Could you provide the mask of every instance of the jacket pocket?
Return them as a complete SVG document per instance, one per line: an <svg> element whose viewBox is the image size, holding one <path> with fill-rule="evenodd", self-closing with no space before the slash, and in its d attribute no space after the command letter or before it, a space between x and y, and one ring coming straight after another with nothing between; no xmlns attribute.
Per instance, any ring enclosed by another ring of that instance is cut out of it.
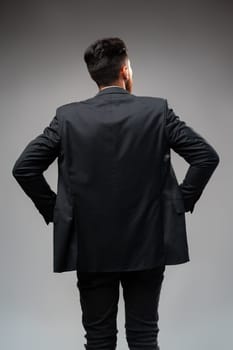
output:
<svg viewBox="0 0 233 350"><path fill-rule="evenodd" d="M177 199L172 199L173 204L175 209L177 213L183 213L185 212L185 208L183 199L175 198Z"/></svg>

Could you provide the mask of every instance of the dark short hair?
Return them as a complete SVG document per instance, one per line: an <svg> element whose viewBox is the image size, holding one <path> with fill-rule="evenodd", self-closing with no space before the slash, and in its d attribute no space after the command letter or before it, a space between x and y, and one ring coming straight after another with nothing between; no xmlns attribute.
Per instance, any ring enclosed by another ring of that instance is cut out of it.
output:
<svg viewBox="0 0 233 350"><path fill-rule="evenodd" d="M87 64L87 68L92 79L96 82L98 86L110 85L119 78L119 74L120 68L125 61L128 56L127 52L127 48L123 40L117 37L98 39L87 48L84 53L84 60Z"/></svg>

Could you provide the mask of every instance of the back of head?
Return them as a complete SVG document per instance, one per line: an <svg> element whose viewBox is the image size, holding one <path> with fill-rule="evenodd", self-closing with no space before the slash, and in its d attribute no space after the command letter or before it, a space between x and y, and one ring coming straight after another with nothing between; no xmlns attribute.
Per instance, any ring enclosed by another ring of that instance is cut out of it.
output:
<svg viewBox="0 0 233 350"><path fill-rule="evenodd" d="M87 65L88 70L91 77L97 84L99 86L112 85L118 78L121 65L125 63L128 56L127 53L127 49L125 43L119 37L115 37L108 38L98 39L87 48L84 53L84 59Z"/></svg>

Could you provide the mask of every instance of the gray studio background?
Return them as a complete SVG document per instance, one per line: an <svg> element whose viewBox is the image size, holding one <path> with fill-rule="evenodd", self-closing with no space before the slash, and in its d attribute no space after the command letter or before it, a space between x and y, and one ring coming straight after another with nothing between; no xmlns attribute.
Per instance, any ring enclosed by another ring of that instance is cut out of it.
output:
<svg viewBox="0 0 233 350"><path fill-rule="evenodd" d="M167 266L160 301L159 341L162 350L217 350L231 349L233 345L232 325L233 321L233 305L232 256L233 242L230 222L232 214L232 110L233 88L232 72L233 52L232 42L233 24L233 7L231 1L145 1L137 3L133 1L39 1L1 1L1 56L1 127L0 131L1 171L1 181L0 308L0 348L6 350L84 349L84 331L81 321L81 310L75 272L53 273L53 246L52 223L48 227L34 205L17 184L11 173L14 162L29 141L42 132L52 119L58 105L88 98L97 93L97 86L89 77L83 58L84 49L96 39L111 36L120 36L128 47L134 77L134 94L165 97L178 116L201 134L215 147L220 156L220 163L192 214L186 213L186 221L191 261L185 264L174 266ZM124 325L124 305L121 288L118 315L118 350L127 349ZM180 182L183 178L189 164L172 151L173 164ZM57 166L55 161L44 174L52 188L56 192Z"/></svg>

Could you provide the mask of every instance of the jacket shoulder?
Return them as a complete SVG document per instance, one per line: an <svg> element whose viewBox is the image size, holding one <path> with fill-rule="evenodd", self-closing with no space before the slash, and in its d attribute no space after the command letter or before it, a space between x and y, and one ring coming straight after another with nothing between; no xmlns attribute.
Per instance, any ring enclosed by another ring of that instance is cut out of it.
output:
<svg viewBox="0 0 233 350"><path fill-rule="evenodd" d="M74 101L76 102L72 102L61 105L56 108L56 110L58 113L62 113L62 112L71 110L76 107L77 107L77 106L80 102L78 101Z"/></svg>
<svg viewBox="0 0 233 350"><path fill-rule="evenodd" d="M156 97L151 96L135 95L134 96L138 102L144 103L147 104L152 104L152 105L156 104L157 106L159 105L164 106L165 104L166 99L162 97L160 97L154 96Z"/></svg>
<svg viewBox="0 0 233 350"><path fill-rule="evenodd" d="M164 106L166 101L166 98L160 97L154 96L156 97L150 96L137 95L131 94L132 98L133 96L135 100L136 101L140 103L152 105L156 104L158 106ZM60 113L71 111L79 106L81 107L84 103L84 105L89 102L93 101L94 98L93 97L80 101L75 101L67 103L66 103L57 107L56 111L58 114L62 114Z"/></svg>

